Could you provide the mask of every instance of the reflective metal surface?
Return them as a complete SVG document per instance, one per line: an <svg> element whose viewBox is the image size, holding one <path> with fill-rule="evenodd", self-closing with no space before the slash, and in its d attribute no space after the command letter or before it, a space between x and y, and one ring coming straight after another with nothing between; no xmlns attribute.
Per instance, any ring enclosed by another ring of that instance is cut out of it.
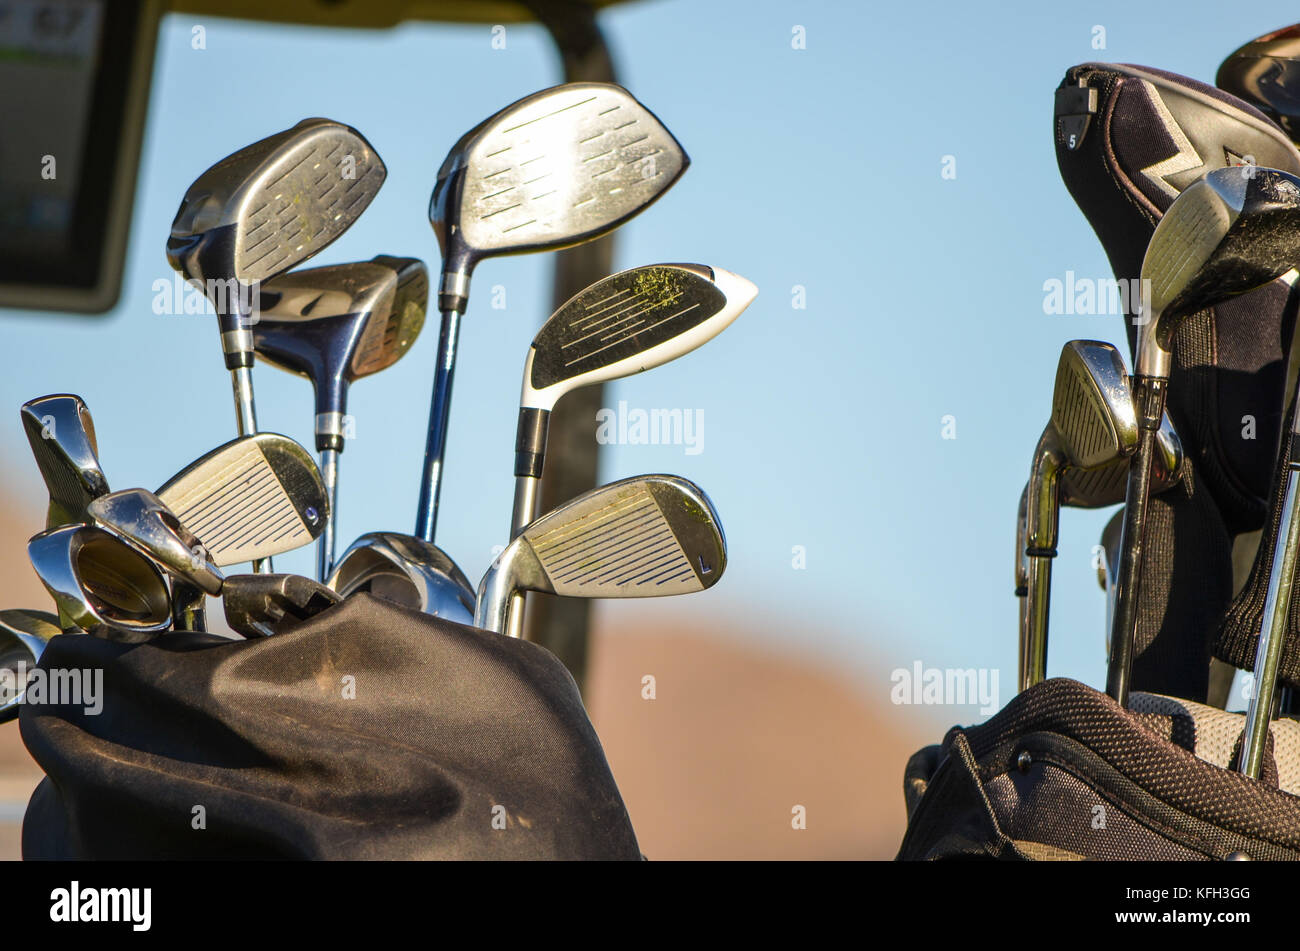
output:
<svg viewBox="0 0 1300 951"><path fill-rule="evenodd" d="M231 575L226 578L222 593L222 601L227 622L233 631L247 638L270 636L288 631L301 622L315 616L342 599L339 595L322 584L300 576L285 574Z"/></svg>
<svg viewBox="0 0 1300 951"><path fill-rule="evenodd" d="M387 531L363 534L339 558L328 580L328 585L344 597L359 591L365 591L415 610L465 624L472 624L475 602L474 591L465 575L438 546L410 536Z"/></svg>
<svg viewBox="0 0 1300 951"><path fill-rule="evenodd" d="M62 632L58 618L46 612L23 610L0 610L0 671L4 671L13 681L14 690L10 693L0 688L0 724L17 718L25 697L26 681L22 678L37 665L48 641Z"/></svg>
<svg viewBox="0 0 1300 951"><path fill-rule="evenodd" d="M475 615L476 626L501 633L510 631L511 595L522 590L585 598L627 598L677 595L703 590L718 582L726 567L726 543L718 517L706 495L694 484L675 476L649 474L600 487L537 519L513 540L489 568L479 585Z"/></svg>
<svg viewBox="0 0 1300 951"><path fill-rule="evenodd" d="M86 508L92 500L109 491L108 483L99 463L94 425L88 409L80 397L69 394L54 394L29 401L20 408L20 415L26 435L50 496L46 522L47 529L86 521Z"/></svg>
<svg viewBox="0 0 1300 951"><path fill-rule="evenodd" d="M88 508L88 513L96 525L123 541L147 557L173 577L189 583L212 595L218 594L222 589L223 574L210 560L208 553L201 542L154 493L138 488L114 492L96 499Z"/></svg>
<svg viewBox="0 0 1300 951"><path fill-rule="evenodd" d="M112 640L135 642L147 640L170 624L171 608L167 581L153 562L110 534L95 526L64 526L35 536L28 542L28 555L35 571L54 600L62 628L74 628Z"/></svg>

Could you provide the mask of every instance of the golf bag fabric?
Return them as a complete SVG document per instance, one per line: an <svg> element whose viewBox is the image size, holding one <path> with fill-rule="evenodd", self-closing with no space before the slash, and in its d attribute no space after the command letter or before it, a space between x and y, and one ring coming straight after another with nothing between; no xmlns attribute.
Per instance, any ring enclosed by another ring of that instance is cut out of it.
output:
<svg viewBox="0 0 1300 951"><path fill-rule="evenodd" d="M901 860L974 859L1033 860L1220 860L1243 857L1259 860L1300 860L1300 800L1278 788L1279 773L1290 791L1300 787L1300 723L1273 724L1262 778L1257 782L1227 768L1239 748L1244 716L1168 698L1133 693L1133 709L1125 709L1105 695L1072 680L1052 678L1021 693L993 718L976 727L951 729L941 744L920 750L907 764L904 787L910 821L897 857Z"/></svg>
<svg viewBox="0 0 1300 951"><path fill-rule="evenodd" d="M23 741L47 775L34 792L22 825L24 859L203 859L230 858L390 859L640 859L635 834L574 682L565 667L542 647L424 615L361 593L282 634L258 640L230 641L208 634L171 633L134 646L79 634L53 638L39 664L43 670L103 670L102 713L89 716L80 705L25 705L19 715Z"/></svg>
<svg viewBox="0 0 1300 951"><path fill-rule="evenodd" d="M1286 361L1296 316L1287 284L1278 281L1188 318L1176 335L1167 409L1194 474L1181 493L1169 493L1158 507L1171 509L1149 524L1142 577L1133 678L1134 688L1204 700L1207 664L1218 622L1231 598L1231 538L1260 528L1264 520L1283 414ZM1117 280L1136 282L1153 229L1180 191L1213 169L1247 161L1300 174L1300 155L1284 133L1259 111L1223 91L1175 74L1137 66L1090 63L1070 68L1057 91L1054 133L1059 168L1066 186L1099 237ZM1167 660L1176 665L1156 682L1145 679ZM1125 319L1131 354L1135 349L1136 325ZM1139 301L1132 293L1126 302L1133 317ZM1166 660L1158 663L1144 655L1154 651ZM1176 561L1192 570L1174 570Z"/></svg>

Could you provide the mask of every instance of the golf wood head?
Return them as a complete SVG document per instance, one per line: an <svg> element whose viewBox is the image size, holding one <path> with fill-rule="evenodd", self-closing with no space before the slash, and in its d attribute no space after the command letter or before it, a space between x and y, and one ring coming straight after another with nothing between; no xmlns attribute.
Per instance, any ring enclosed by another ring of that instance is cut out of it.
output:
<svg viewBox="0 0 1300 951"><path fill-rule="evenodd" d="M1215 81L1217 86L1254 106L1282 127L1294 141L1300 133L1300 23L1267 34L1246 44L1227 57L1219 68Z"/></svg>
<svg viewBox="0 0 1300 951"><path fill-rule="evenodd" d="M224 566L262 559L307 545L322 533L329 513L325 487L318 467L306 449L288 437L272 433L259 433L234 439L198 459L158 489L156 495L203 545L213 565Z"/></svg>
<svg viewBox="0 0 1300 951"><path fill-rule="evenodd" d="M4 680L0 678L0 724L17 718L25 696L25 673L36 667L48 642L54 637L62 633L58 618L46 612L16 609L12 610L0 610L0 671L12 678L12 689L6 690Z"/></svg>
<svg viewBox="0 0 1300 951"><path fill-rule="evenodd" d="M362 590L413 610L466 624L472 623L475 603L474 591L468 580L451 558L435 545L412 536L389 532L375 532L362 535L338 559L327 581L327 585L345 597Z"/></svg>
<svg viewBox="0 0 1300 951"><path fill-rule="evenodd" d="M628 221L671 187L690 163L679 143L657 118L621 86L604 83L576 82L549 88L512 103L465 134L450 151L439 170L428 212L442 251L443 265L440 306L463 311L471 273L477 261L489 256L556 249L594 239Z"/></svg>
<svg viewBox="0 0 1300 951"><path fill-rule="evenodd" d="M494 561L479 586L474 624L499 633L509 629L509 606L513 593L528 591L584 598L629 598L679 595L708 589L720 579L726 566L726 545L722 527L711 502L699 487L679 476L646 475L620 481L589 491L530 523Z"/></svg>
<svg viewBox="0 0 1300 951"><path fill-rule="evenodd" d="M54 601L64 630L78 629L107 639L133 643L145 641L168 627L171 619L170 592L162 572L151 560L106 531L92 525L66 526L35 535L27 544L31 564Z"/></svg>
<svg viewBox="0 0 1300 951"><path fill-rule="evenodd" d="M312 380L316 395L317 449L342 449L348 384L359 378L379 372L396 362L412 347L424 324L428 294L428 270L419 259L378 256L374 260L291 271L271 279L262 287L260 315L252 329L255 351L266 362Z"/></svg>
<svg viewBox="0 0 1300 951"><path fill-rule="evenodd" d="M342 600L338 594L319 582L293 574L248 574L228 576L222 591L222 601L227 623L233 631L247 638L263 637L285 633Z"/></svg>
<svg viewBox="0 0 1300 951"><path fill-rule="evenodd" d="M137 488L112 492L97 499L88 507L88 513L95 524L147 557L171 576L191 584L214 596L222 591L223 575L209 557L202 543L153 492Z"/></svg>
<svg viewBox="0 0 1300 951"><path fill-rule="evenodd" d="M1059 359L1053 397L1051 420L1059 436L1069 464L1078 468L1093 468L1133 453L1138 443L1138 425L1131 394L1128 374L1122 356L1114 346L1100 341L1078 340L1065 343Z"/></svg>
<svg viewBox="0 0 1300 951"><path fill-rule="evenodd" d="M86 508L92 500L110 491L97 456L97 442L93 420L83 400L72 394L54 394L29 401L21 406L20 415L26 435L50 496L46 524L47 528L86 522Z"/></svg>
<svg viewBox="0 0 1300 951"><path fill-rule="evenodd" d="M244 285L260 282L297 265L324 249L345 232L369 205L386 178L386 167L365 138L351 127L323 118L307 118L290 128L252 144L226 157L201 174L187 190L173 223L166 250L170 265L200 287L210 280L236 280Z"/></svg>
<svg viewBox="0 0 1300 951"><path fill-rule="evenodd" d="M757 288L746 279L728 271L697 264L657 264L626 270L602 279L568 300L548 319L534 339L526 361L520 407L551 409L562 395L577 388L628 376L662 365L701 346L729 326L757 295Z"/></svg>
<svg viewBox="0 0 1300 951"><path fill-rule="evenodd" d="M1174 200L1154 231L1142 265L1142 281L1150 289L1144 301L1144 324L1140 327L1136 372L1138 376L1167 378L1170 368L1172 339L1185 317L1279 278L1300 262L1300 178L1279 170L1246 165L1214 170L1192 185Z"/></svg>

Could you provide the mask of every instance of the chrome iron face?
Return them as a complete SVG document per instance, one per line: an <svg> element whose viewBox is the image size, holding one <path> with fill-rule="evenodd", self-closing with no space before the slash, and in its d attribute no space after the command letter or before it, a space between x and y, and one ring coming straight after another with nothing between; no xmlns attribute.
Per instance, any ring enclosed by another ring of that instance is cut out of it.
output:
<svg viewBox="0 0 1300 951"><path fill-rule="evenodd" d="M250 574L227 576L222 591L222 601L227 622L233 631L247 638L262 637L286 633L298 624L315 616L341 600L340 596L320 583L300 576L288 574Z"/></svg>
<svg viewBox="0 0 1300 951"><path fill-rule="evenodd" d="M0 610L0 673L0 715L0 724L16 719L25 698L25 675L37 665L48 642L62 632L57 616L45 612L26 610ZM13 686L7 690L5 680L11 680Z"/></svg>
<svg viewBox="0 0 1300 951"><path fill-rule="evenodd" d="M325 489L318 468L307 450L289 437L271 433L260 433L235 439L200 458L159 488L155 495L204 546L213 565L221 567L268 557L307 545L322 533L328 513Z"/></svg>
<svg viewBox="0 0 1300 951"><path fill-rule="evenodd" d="M112 535L92 525L65 526L36 535L28 542L28 554L34 569L54 601L64 630L78 629L107 639L128 642L142 642L168 627L171 619L171 605L166 579L152 561Z"/></svg>
<svg viewBox="0 0 1300 951"><path fill-rule="evenodd" d="M138 488L114 492L97 499L89 506L88 513L95 524L150 559L172 577L191 584L214 596L222 591L223 575L210 558L202 543L153 492Z"/></svg>
<svg viewBox="0 0 1300 951"><path fill-rule="evenodd" d="M683 149L664 125L623 87L601 83L570 83L546 89L511 104L462 136L441 164L428 213L444 258L440 308L464 311L470 276L477 261L489 256L557 249L587 241L613 230L647 207L675 183L690 163Z"/></svg>
<svg viewBox="0 0 1300 951"><path fill-rule="evenodd" d="M472 624L475 600L474 590L463 573L443 551L435 545L407 535L388 532L377 532L361 535L341 556L327 582L343 598L362 590L408 608L464 624Z"/></svg>
<svg viewBox="0 0 1300 951"><path fill-rule="evenodd" d="M1099 508L1124 502L1130 455L1125 455L1097 468L1085 470L1069 466L1063 467L1060 476L1061 505L1078 508ZM1156 443L1157 452L1153 472L1152 492L1156 494L1166 491L1179 483L1183 477L1184 454L1181 442L1166 413L1162 420Z"/></svg>
<svg viewBox="0 0 1300 951"><path fill-rule="evenodd" d="M1300 23L1262 36L1235 51L1221 65L1216 76L1216 85L1254 106L1278 123L1295 142L1300 134Z"/></svg>
<svg viewBox="0 0 1300 951"><path fill-rule="evenodd" d="M543 472L548 415L562 396L581 387L633 375L679 358L714 338L743 312L757 295L757 289L750 281L725 270L694 264L663 264L638 267L615 274L588 287L557 309L534 338L525 362L516 441L516 501L512 516L512 538L535 516L538 482Z"/></svg>
<svg viewBox="0 0 1300 951"><path fill-rule="evenodd" d="M495 560L480 583L475 614L475 626L502 633L511 629L510 606L514 593L528 591L587 598L630 598L686 594L709 588L721 578L726 564L726 541L715 510L705 494L694 484L675 476L651 475L628 479L591 490L534 521Z"/></svg>
<svg viewBox="0 0 1300 951"><path fill-rule="evenodd" d="M86 508L94 499L110 491L99 462L94 424L88 409L80 397L69 394L54 394L29 401L21 406L20 417L34 456L49 493L49 503L46 522L46 529L87 521Z"/></svg>

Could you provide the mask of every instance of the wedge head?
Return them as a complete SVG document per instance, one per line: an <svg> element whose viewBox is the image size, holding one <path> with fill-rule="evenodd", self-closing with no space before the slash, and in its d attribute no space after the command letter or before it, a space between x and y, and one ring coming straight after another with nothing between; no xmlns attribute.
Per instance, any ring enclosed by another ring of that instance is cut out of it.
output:
<svg viewBox="0 0 1300 951"><path fill-rule="evenodd" d="M328 515L327 495L320 472L309 452L289 437L271 433L259 433L235 439L200 458L160 487L155 494L202 543L213 565L224 566L270 557L311 543L323 531Z"/></svg>
<svg viewBox="0 0 1300 951"><path fill-rule="evenodd" d="M1100 341L1077 340L1068 342L1063 348L1058 365L1053 398L1051 419L1060 439L1069 464L1079 468L1094 468L1132 453L1138 443L1138 426L1131 395L1128 375L1122 356L1114 346Z"/></svg>
<svg viewBox="0 0 1300 951"><path fill-rule="evenodd" d="M110 491L97 456L97 442L93 420L83 399L71 394L54 394L29 401L21 407L20 416L32 451L49 493L46 528L86 522L86 508L92 500Z"/></svg>
<svg viewBox="0 0 1300 951"><path fill-rule="evenodd" d="M526 361L521 406L552 409L560 397L573 389L631 375L656 367L694 350L729 326L757 295L757 288L749 281L723 269L694 264L658 264L629 269L602 279L568 300L545 323L533 341Z"/></svg>
<svg viewBox="0 0 1300 951"><path fill-rule="evenodd" d="M172 577L189 583L212 595L218 594L222 589L223 575L212 561L202 543L153 492L136 488L110 493L95 500L88 508L88 513L94 524L111 534L150 559Z"/></svg>

